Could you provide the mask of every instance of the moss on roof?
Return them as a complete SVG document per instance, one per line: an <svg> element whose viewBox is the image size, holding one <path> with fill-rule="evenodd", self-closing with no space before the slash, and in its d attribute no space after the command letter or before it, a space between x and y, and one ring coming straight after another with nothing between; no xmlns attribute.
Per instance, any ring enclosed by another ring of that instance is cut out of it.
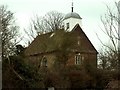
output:
<svg viewBox="0 0 120 90"><path fill-rule="evenodd" d="M31 55L41 53L47 52L58 51L64 51L77 50L82 52L83 50L83 52L86 51L88 52L90 50L86 50L89 49L84 46L79 46L78 43L78 36L83 34L79 34L82 33L84 34L82 35L85 35L83 31L82 30L79 25L77 25L73 28L73 31L69 32L64 31L66 30L57 30L53 32L45 33L47 34L38 35L33 41L26 49L25 51L25 55ZM93 50L91 51L97 52L95 48L94 48L91 43L88 39L88 42L90 42L90 44ZM87 39L86 35L85 37L82 37L81 40L86 37Z"/></svg>

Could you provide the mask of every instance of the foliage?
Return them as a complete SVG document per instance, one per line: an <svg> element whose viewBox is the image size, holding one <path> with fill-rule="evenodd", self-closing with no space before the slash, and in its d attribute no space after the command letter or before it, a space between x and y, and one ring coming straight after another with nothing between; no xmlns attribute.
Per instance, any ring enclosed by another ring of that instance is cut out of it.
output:
<svg viewBox="0 0 120 90"><path fill-rule="evenodd" d="M107 83L106 90L116 89L119 89L120 87L119 82L120 84L120 80L113 80L115 79L111 80L108 84Z"/></svg>
<svg viewBox="0 0 120 90"><path fill-rule="evenodd" d="M54 49L52 50L58 50L58 53L55 54L57 58L57 60L55 61L59 62L59 65L61 63L65 65L68 59L68 56L70 53L74 48L75 43L77 42L75 36L70 33L63 30L60 30L56 31L54 36L50 38L54 41L53 42L51 45L53 47L50 47Z"/></svg>
<svg viewBox="0 0 120 90"><path fill-rule="evenodd" d="M116 73L118 72L112 71L105 70L107 71L100 69L102 70L96 69L98 70L91 70L91 67L86 66L86 67L73 66L69 67L58 68L50 71L46 68L39 70L37 68L25 63L24 61L24 57L19 54L16 56L11 56L10 59L10 66L13 68L12 70L9 66L9 63L7 59L3 61L3 88L12 88L10 87L19 88L43 88L51 86L53 86L56 88L69 88L73 89L77 88L82 89L91 89L95 88L98 89L102 89L106 87L109 82L112 78L117 79L115 78L118 74ZM22 77L23 80L20 79L13 71L13 69Z"/></svg>
<svg viewBox="0 0 120 90"><path fill-rule="evenodd" d="M37 69L28 64L27 65L24 61L24 57L19 54L20 55L9 56L9 58L7 58L4 60L3 61L3 80L2 78L3 84L3 88L43 88L44 86L43 82L42 81L41 75L38 71L37 73Z"/></svg>
<svg viewBox="0 0 120 90"><path fill-rule="evenodd" d="M21 45L16 45L16 49L15 53L18 55L23 55L24 53L25 48Z"/></svg>
<svg viewBox="0 0 120 90"><path fill-rule="evenodd" d="M41 80L43 79L41 79L41 75L38 71L37 73L37 68L31 66L31 65L24 63L24 60L19 58L22 58L18 56L17 55L16 60L14 56L14 59L12 59L13 62L11 63L14 63L13 69L14 68L16 72L17 70L18 74L20 74L22 76L25 81L27 86L30 88L39 88L43 87Z"/></svg>
<svg viewBox="0 0 120 90"><path fill-rule="evenodd" d="M118 76L118 72L116 71L112 71L108 70L98 69L96 73L96 82L97 80L96 84L96 88L98 88L105 89L107 85L110 81L114 79L114 80L118 80L117 76L118 78L117 74Z"/></svg>
<svg viewBox="0 0 120 90"><path fill-rule="evenodd" d="M21 86L24 87L24 82L18 77L17 76L10 67L9 64L8 60L6 59L2 61L2 87L3 89L8 88L20 88Z"/></svg>
<svg viewBox="0 0 120 90"><path fill-rule="evenodd" d="M118 68L118 64L119 66L118 62L119 60L118 56L118 52L117 51L115 52L110 51L112 50L107 50L104 52L100 52L99 55L99 68L101 68L105 70L105 69L110 70L117 70Z"/></svg>
<svg viewBox="0 0 120 90"><path fill-rule="evenodd" d="M91 77L90 74L86 72L85 68L84 67L76 66L71 66L67 67L67 71L66 74L67 74L66 78L67 76L70 83L70 88L73 89L77 88L82 89L90 89L95 88L95 81L92 75Z"/></svg>

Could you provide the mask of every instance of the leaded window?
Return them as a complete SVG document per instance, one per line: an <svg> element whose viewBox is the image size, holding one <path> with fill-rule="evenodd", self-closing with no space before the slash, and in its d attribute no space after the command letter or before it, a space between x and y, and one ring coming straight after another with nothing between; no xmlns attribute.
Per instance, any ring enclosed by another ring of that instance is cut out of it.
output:
<svg viewBox="0 0 120 90"><path fill-rule="evenodd" d="M80 53L79 53L75 55L75 63L76 65L80 65L82 62L83 57L82 57Z"/></svg>

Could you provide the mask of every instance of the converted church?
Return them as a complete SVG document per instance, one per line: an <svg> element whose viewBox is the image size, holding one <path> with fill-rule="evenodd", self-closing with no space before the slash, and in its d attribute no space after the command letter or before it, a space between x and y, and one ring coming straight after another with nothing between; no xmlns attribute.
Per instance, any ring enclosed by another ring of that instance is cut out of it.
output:
<svg viewBox="0 0 120 90"><path fill-rule="evenodd" d="M94 68L97 68L97 51L89 39L84 32L81 27L82 25L82 19L78 13L73 12L73 6L72 4L72 9L70 13L66 14L64 18L64 30L57 30L53 32L45 33L47 34L38 35L26 49L25 51L26 61L26 62L31 64L36 67L44 67L44 66L48 68L52 68L56 61L60 61L59 64L58 65L62 64L60 62L64 62L64 65L67 66L83 66L87 64Z"/></svg>

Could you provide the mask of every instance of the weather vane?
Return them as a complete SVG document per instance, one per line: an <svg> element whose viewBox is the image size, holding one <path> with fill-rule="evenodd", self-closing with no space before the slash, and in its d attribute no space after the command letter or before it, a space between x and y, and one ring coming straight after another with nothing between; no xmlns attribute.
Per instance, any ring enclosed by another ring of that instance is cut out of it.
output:
<svg viewBox="0 0 120 90"><path fill-rule="evenodd" d="M73 11L73 0L72 1L72 13Z"/></svg>

